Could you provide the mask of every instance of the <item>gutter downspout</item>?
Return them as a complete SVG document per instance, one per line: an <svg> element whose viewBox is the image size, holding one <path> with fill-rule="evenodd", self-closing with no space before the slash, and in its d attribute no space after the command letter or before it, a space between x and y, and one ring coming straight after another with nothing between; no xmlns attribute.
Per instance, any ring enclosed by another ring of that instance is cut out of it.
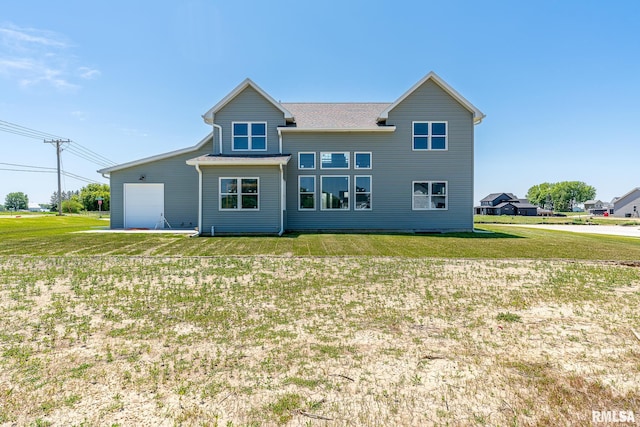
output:
<svg viewBox="0 0 640 427"><path fill-rule="evenodd" d="M278 236L282 236L284 232L284 212L286 204L285 197L286 199L286 194L283 187L284 183L284 176L283 165L281 164L279 165L280 171L280 176L281 196L281 200L280 223L280 230L278 234Z"/></svg>
<svg viewBox="0 0 640 427"><path fill-rule="evenodd" d="M279 141L279 154L282 154L283 143L281 129L279 128L277 128Z"/></svg>
<svg viewBox="0 0 640 427"><path fill-rule="evenodd" d="M222 128L220 125L213 123L212 122L212 125L214 128L218 128L219 134L219 154L222 154Z"/></svg>
<svg viewBox="0 0 640 427"><path fill-rule="evenodd" d="M198 173L199 182L198 197L198 235L202 235L202 183L203 181L202 176L202 172L199 164L196 164L195 167Z"/></svg>

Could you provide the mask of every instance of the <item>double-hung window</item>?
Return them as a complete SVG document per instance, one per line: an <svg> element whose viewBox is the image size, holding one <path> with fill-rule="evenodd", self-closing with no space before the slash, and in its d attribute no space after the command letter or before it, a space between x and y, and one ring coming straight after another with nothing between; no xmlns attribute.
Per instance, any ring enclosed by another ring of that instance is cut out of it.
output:
<svg viewBox="0 0 640 427"><path fill-rule="evenodd" d="M315 176L302 176L302 175L298 177L299 186L299 202L298 206L299 210L315 210Z"/></svg>
<svg viewBox="0 0 640 427"><path fill-rule="evenodd" d="M413 150L448 150L448 138L447 134L448 122L422 121L414 121L412 124L413 128L412 133L412 138Z"/></svg>
<svg viewBox="0 0 640 427"><path fill-rule="evenodd" d="M355 184L355 210L371 210L371 176L359 176L354 176Z"/></svg>
<svg viewBox="0 0 640 427"><path fill-rule="evenodd" d="M320 152L320 165L321 169L349 169L349 152Z"/></svg>
<svg viewBox="0 0 640 427"><path fill-rule="evenodd" d="M412 184L412 210L446 210L448 202L447 193L447 181L414 181Z"/></svg>
<svg viewBox="0 0 640 427"><path fill-rule="evenodd" d="M349 210L349 176L324 175L326 176L321 176L321 210Z"/></svg>
<svg viewBox="0 0 640 427"><path fill-rule="evenodd" d="M220 197L219 210L255 210L259 209L259 178L234 178L219 178Z"/></svg>
<svg viewBox="0 0 640 427"><path fill-rule="evenodd" d="M233 151L241 151L245 150L250 151L266 151L267 147L267 137L266 132L267 126L267 122L234 122L232 125L233 132L232 137Z"/></svg>

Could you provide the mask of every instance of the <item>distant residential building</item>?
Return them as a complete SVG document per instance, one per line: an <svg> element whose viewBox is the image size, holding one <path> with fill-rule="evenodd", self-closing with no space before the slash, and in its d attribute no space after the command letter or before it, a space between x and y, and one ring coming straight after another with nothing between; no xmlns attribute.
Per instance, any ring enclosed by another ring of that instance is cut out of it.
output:
<svg viewBox="0 0 640 427"><path fill-rule="evenodd" d="M618 198L614 199L613 216L618 217L640 217L640 187L636 187L624 195Z"/></svg>
<svg viewBox="0 0 640 427"><path fill-rule="evenodd" d="M588 200L584 202L584 210L588 212L593 209L601 209L606 206L605 205L601 200Z"/></svg>
<svg viewBox="0 0 640 427"><path fill-rule="evenodd" d="M478 215L507 215L534 216L538 215L538 207L532 204L526 199L520 199L512 193L491 193L480 201L480 206L476 206L474 209L474 213Z"/></svg>

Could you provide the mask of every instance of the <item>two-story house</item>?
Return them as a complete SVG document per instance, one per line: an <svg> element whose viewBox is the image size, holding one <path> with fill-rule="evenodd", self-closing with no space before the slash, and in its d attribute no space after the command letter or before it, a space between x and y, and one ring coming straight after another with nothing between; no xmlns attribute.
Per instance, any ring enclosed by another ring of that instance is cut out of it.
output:
<svg viewBox="0 0 640 427"><path fill-rule="evenodd" d="M473 231L474 127L485 115L432 71L392 103L280 103L249 79L245 80L202 116L213 131L195 146L99 170L111 179L111 228L198 228L200 234L281 234L285 231Z"/></svg>
<svg viewBox="0 0 640 427"><path fill-rule="evenodd" d="M513 193L491 193L480 201L482 205L474 207L475 214L480 215L510 215L535 216L538 214L538 210L537 206L533 205L526 199L518 199Z"/></svg>

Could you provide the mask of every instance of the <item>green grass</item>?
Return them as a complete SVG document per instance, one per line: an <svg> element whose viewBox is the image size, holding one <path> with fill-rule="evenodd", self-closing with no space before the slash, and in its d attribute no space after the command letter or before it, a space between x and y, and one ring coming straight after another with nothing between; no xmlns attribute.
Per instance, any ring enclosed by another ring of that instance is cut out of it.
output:
<svg viewBox="0 0 640 427"><path fill-rule="evenodd" d="M489 258L566 259L631 261L640 259L640 238L581 234L539 229L506 227L499 224L481 224L476 228L487 233L453 233L437 235L389 234L286 234L281 237L230 237L192 238L182 235L160 234L74 233L78 231L107 227L107 221L85 216L46 216L29 218L0 218L0 255L70 255L83 256L106 255L151 256L215 256L238 255L323 256L387 256L417 258L424 257L457 258Z"/></svg>
<svg viewBox="0 0 640 427"><path fill-rule="evenodd" d="M640 220L632 218L617 218L597 216L592 216L582 213L567 213L562 216L553 216L549 217L543 216L534 216L484 215L474 215L474 222L477 224L570 224L583 225L587 224L602 225L636 225L640 226Z"/></svg>
<svg viewBox="0 0 640 427"><path fill-rule="evenodd" d="M95 425L142 424L235 426L284 425L412 425L588 425L593 408L637 410L639 402L640 351L632 331L640 329L640 267L640 239L572 233L492 224L478 226L488 232L433 235L389 234L288 234L282 237L230 237L196 238L167 234L96 234L74 233L108 225L94 217L50 216L0 219L0 423L20 425Z"/></svg>

